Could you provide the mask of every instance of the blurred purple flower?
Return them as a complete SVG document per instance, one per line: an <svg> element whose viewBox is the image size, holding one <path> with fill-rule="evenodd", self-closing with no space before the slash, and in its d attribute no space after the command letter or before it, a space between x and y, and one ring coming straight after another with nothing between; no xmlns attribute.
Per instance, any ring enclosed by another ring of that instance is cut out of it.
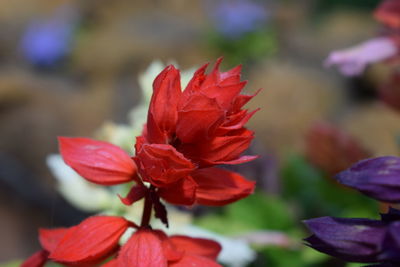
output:
<svg viewBox="0 0 400 267"><path fill-rule="evenodd" d="M343 75L348 76L353 76L360 75L364 71L368 64L382 61L390 58L394 56L398 53L398 49L394 41L390 38L380 37L365 42L353 47L342 50L336 51L331 52L327 59L325 60L324 65L327 67L333 66L337 66L339 70Z"/></svg>
<svg viewBox="0 0 400 267"><path fill-rule="evenodd" d="M62 6L53 13L51 17L34 20L29 23L22 37L20 45L23 54L26 59L33 64L39 66L53 66L70 52L73 35L77 22L77 17L76 10L69 6Z"/></svg>
<svg viewBox="0 0 400 267"><path fill-rule="evenodd" d="M229 38L240 38L243 34L257 30L268 20L268 13L264 5L252 0L219 0L221 1L212 2L214 7L210 8L212 18L214 21L217 31Z"/></svg>
<svg viewBox="0 0 400 267"><path fill-rule="evenodd" d="M382 220L343 218L323 217L305 221L305 223L313 234L305 240L309 246L319 251L341 259L346 261L372 263L381 263L375 266L390 266L390 263L397 267L400 262L400 224L399 217L400 211L395 209L391 208L388 213L382 215Z"/></svg>
<svg viewBox="0 0 400 267"><path fill-rule="evenodd" d="M363 160L353 165L348 169L338 174L336 178L340 183L355 189L370 197L374 198L381 201L392 203L400 203L400 158L393 156L383 156L385 157L380 157Z"/></svg>
<svg viewBox="0 0 400 267"><path fill-rule="evenodd" d="M313 234L305 240L309 246L319 251L341 259L346 261L365 262L376 262L380 251L380 246L386 232L386 224L378 220L344 218L321 217L305 221L305 223Z"/></svg>

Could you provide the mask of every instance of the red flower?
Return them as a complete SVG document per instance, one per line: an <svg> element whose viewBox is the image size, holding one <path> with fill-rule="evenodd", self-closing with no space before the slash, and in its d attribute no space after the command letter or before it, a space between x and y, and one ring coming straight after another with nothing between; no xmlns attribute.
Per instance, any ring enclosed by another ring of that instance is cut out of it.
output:
<svg viewBox="0 0 400 267"><path fill-rule="evenodd" d="M248 147L253 137L253 132L246 129L244 125L256 111L249 112L241 108L255 95L241 95L240 93L246 83L240 81L240 66L226 72L219 72L220 58L209 75L205 74L206 65L197 70L185 90L181 91L179 71L172 66L168 66L158 75L153 84L153 94L149 108L148 117L142 136L137 137L136 154L133 160L124 152L116 146L103 142L81 138L60 138L60 150L65 162L89 181L104 185L110 185L128 182L134 179L137 183L123 202L129 205L143 197L152 199L156 212L156 216L162 218L164 212L159 197L173 204L190 205L197 203L207 205L224 205L240 199L252 193L254 189L254 182L248 181L239 174L226 170L212 167L221 164L236 164L248 162L257 156L240 156ZM143 182L150 182L151 188L144 186Z"/></svg>
<svg viewBox="0 0 400 267"><path fill-rule="evenodd" d="M36 253L28 259L21 265L24 267L42 267L48 259L67 265L82 266L97 266L112 255L119 255L104 265L107 266L164 267L171 266L175 267L192 266L190 265L215 267L221 266L215 262L221 248L219 244L210 240L198 238L192 238L184 236L176 236L168 237L160 230L140 229L136 231L122 248L118 245L120 238L128 227L139 227L121 217L103 216L94 216L85 220L79 225L69 228L63 228L48 230L40 230L39 237L43 250Z"/></svg>
<svg viewBox="0 0 400 267"><path fill-rule="evenodd" d="M349 166L358 161L369 157L370 153L355 139L353 137L329 124L320 122L314 125L309 131L306 137L306 156L313 164L331 175L337 174L339 172L348 168Z"/></svg>

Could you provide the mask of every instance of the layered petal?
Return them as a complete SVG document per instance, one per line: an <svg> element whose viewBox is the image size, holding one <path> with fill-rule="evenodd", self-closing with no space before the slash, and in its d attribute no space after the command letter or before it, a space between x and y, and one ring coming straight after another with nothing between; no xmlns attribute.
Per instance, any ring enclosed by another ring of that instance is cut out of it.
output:
<svg viewBox="0 0 400 267"><path fill-rule="evenodd" d="M193 145L188 144L186 145L182 145L182 150L185 155L189 158L198 163L203 167L212 165L225 164L232 164L243 163L235 161L239 159L241 153L243 153L249 146L251 142L254 137L253 132L246 129L242 129L235 131L233 136L218 136L210 140L200 143ZM245 158L248 160L255 159L253 158Z"/></svg>
<svg viewBox="0 0 400 267"><path fill-rule="evenodd" d="M323 217L305 221L305 223L313 234L313 235L306 239L305 240L310 247L322 252L339 258L346 261L367 262L377 262L380 253L383 240L386 233L386 224L380 221L364 219L350 219L342 218Z"/></svg>
<svg viewBox="0 0 400 267"><path fill-rule="evenodd" d="M69 231L74 227L70 228L66 228L46 229L39 229L39 240L41 245L46 251L51 252L56 248L59 243L67 233Z"/></svg>
<svg viewBox="0 0 400 267"><path fill-rule="evenodd" d="M67 233L52 252L49 257L55 261L70 264L77 264L100 261L104 259L114 252L118 246L119 239L128 227L130 223L122 217L104 216L94 216L85 220Z"/></svg>
<svg viewBox="0 0 400 267"><path fill-rule="evenodd" d="M133 234L126 244L124 245L119 253L118 260L118 267L129 267L133 266L138 267L168 267L167 260L164 254L163 249L162 242L156 232L151 230L139 230Z"/></svg>
<svg viewBox="0 0 400 267"><path fill-rule="evenodd" d="M220 244L212 240L201 238L194 238L186 236L180 235L176 235L169 238L172 243L177 249L183 250L187 253L204 257L208 258L212 260L216 260L222 248Z"/></svg>
<svg viewBox="0 0 400 267"><path fill-rule="evenodd" d="M61 154L65 162L78 173L87 180L94 183L104 185L114 185L128 182L135 179L137 170L136 165L129 155L120 148L112 144L106 142L98 141L86 138L75 138L59 137L59 142Z"/></svg>
<svg viewBox="0 0 400 267"><path fill-rule="evenodd" d="M381 201L393 203L397 203L400 202L400 158L393 156L383 156L385 157L380 157L363 160L353 165L348 169L338 174L336 178L340 183L355 189L366 195Z"/></svg>
<svg viewBox="0 0 400 267"><path fill-rule="evenodd" d="M254 191L255 182L246 180L245 178L237 173L218 168L203 168L205 169L200 169L192 173L192 176L198 185L196 192L196 202L200 204L214 206L220 206L225 205L246 197Z"/></svg>
<svg viewBox="0 0 400 267"><path fill-rule="evenodd" d="M154 130L157 132L165 133L166 137L170 137L170 133L174 133L177 119L177 107L181 96L180 75L178 70L174 68L174 66L170 65L165 68L156 78L153 84L153 93L150 104L148 116L148 122L147 126L150 139L155 139L150 142L159 141L159 136L153 136ZM167 143L169 141L165 139L163 143ZM154 129L155 126L158 129Z"/></svg>
<svg viewBox="0 0 400 267"><path fill-rule="evenodd" d="M192 95L187 101L185 105L178 111L178 119L176 133L177 136L181 142L188 143L210 139L215 130L223 121L225 117L225 113L214 98L208 97L200 93Z"/></svg>
<svg viewBox="0 0 400 267"><path fill-rule="evenodd" d="M196 191L198 186L191 176L187 177L167 186L158 189L158 195L169 203L177 205L190 205L194 204L196 197Z"/></svg>
<svg viewBox="0 0 400 267"><path fill-rule="evenodd" d="M181 179L186 177L195 169L195 165L191 161L186 158L171 145L159 144L144 144L137 155L136 159L140 166L140 171L144 179L152 183L153 185L162 187L176 182Z"/></svg>

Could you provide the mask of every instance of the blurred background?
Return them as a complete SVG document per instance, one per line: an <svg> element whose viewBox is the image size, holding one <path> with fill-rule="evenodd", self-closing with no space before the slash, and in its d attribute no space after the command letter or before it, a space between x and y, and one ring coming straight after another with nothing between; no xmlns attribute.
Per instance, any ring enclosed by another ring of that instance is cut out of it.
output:
<svg viewBox="0 0 400 267"><path fill-rule="evenodd" d="M254 196L222 209L194 208L196 225L229 236L240 237L250 243L256 254L245 266L343 266L345 264L312 251L301 244L301 239L308 235L300 220L318 216L366 216L374 218L385 205L374 202L335 184L332 175L363 158L379 155L397 155L400 129L400 89L391 84L389 97L383 98L381 91L394 67L384 62L371 65L360 76L344 77L334 68L324 68L323 63L331 51L350 47L376 36L382 27L371 15L379 0L190 0L138 0L134 1L74 0L14 0L0 2L0 264L26 258L39 248L36 231L40 227L70 226L76 224L91 213L74 207L57 192L55 179L46 163L47 155L58 152L57 136L93 136L106 120L125 125L129 111L141 101L142 95L138 81L139 74L144 72L152 61L176 62L182 70L197 67L224 55L223 70L243 63L243 78L248 80L247 93L253 93L260 88L264 88L248 105L250 109L262 108L248 124L257 134L250 152L262 156L254 162L235 167L250 179L257 180L258 190ZM278 242L272 232L287 241Z"/></svg>

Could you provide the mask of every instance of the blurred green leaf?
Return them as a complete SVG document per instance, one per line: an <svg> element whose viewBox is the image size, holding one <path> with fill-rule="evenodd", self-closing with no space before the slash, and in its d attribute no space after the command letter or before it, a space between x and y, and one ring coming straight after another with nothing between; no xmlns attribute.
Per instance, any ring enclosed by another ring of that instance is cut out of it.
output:
<svg viewBox="0 0 400 267"><path fill-rule="evenodd" d="M273 30L271 29L266 29L248 33L237 39L233 39L227 38L215 32L210 32L208 39L208 43L214 48L212 49L218 56L223 55L228 66L233 66L259 60L265 57L273 55L277 52L278 48L277 39Z"/></svg>
<svg viewBox="0 0 400 267"><path fill-rule="evenodd" d="M252 195L242 200L228 206L224 209L222 214L218 215L210 215L197 219L196 223L208 229L224 234L234 234L254 230L267 229L287 231L295 227L295 223L290 208L281 200L275 197L267 196L261 192L257 192Z"/></svg>
<svg viewBox="0 0 400 267"><path fill-rule="evenodd" d="M333 178L329 177L322 172L316 169L301 156L297 155L293 155L288 157L282 168L281 175L283 180L284 198L290 200L295 203L300 213L301 219L323 216L340 216L376 218L378 215L378 203L374 200L369 198L354 190L349 189L337 184Z"/></svg>
<svg viewBox="0 0 400 267"><path fill-rule="evenodd" d="M3 263L0 263L0 267L19 267L21 265L22 261L23 260L14 260L12 261L7 262Z"/></svg>

